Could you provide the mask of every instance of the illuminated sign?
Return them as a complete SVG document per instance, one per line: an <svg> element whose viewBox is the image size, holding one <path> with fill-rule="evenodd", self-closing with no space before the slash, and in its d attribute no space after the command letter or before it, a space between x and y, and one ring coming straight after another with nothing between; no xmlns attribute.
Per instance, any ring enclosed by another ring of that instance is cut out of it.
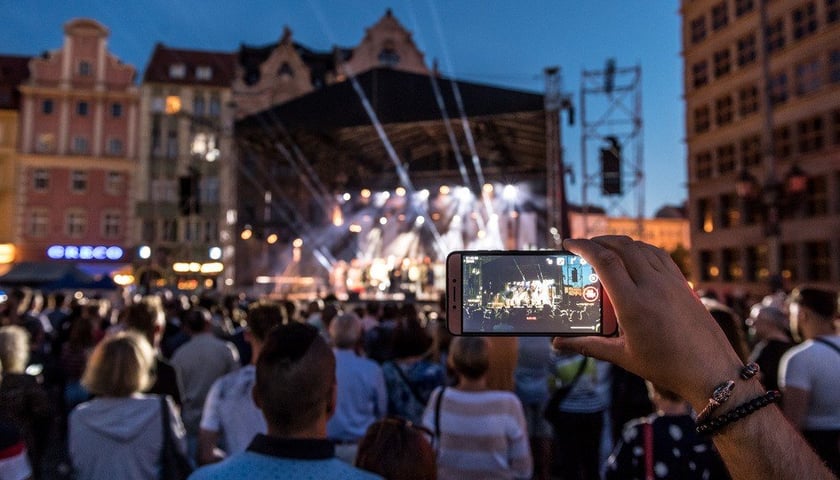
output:
<svg viewBox="0 0 840 480"><path fill-rule="evenodd" d="M81 246L65 245L52 245L47 250L47 256L52 259L83 260L118 260L122 258L124 254L123 248L116 246L93 246L85 245Z"/></svg>

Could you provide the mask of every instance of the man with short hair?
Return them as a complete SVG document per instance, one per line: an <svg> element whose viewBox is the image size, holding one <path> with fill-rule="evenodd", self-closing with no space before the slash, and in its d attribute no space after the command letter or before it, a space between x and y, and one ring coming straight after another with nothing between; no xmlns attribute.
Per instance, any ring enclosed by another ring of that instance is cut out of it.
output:
<svg viewBox="0 0 840 480"><path fill-rule="evenodd" d="M190 480L217 480L247 478L251 480L314 478L329 480L373 480L381 477L360 470L335 458L333 444L327 440L327 422L336 410L336 362L334 354L315 327L299 323L292 323L275 328L269 333L256 362L256 378L253 394L254 402L262 412L267 425L267 434L258 434L252 441L245 452L232 455L220 463L203 467L192 474Z"/></svg>
<svg viewBox="0 0 840 480"><path fill-rule="evenodd" d="M336 364L337 390L337 405L335 414L328 423L328 437L336 443L336 452L338 457L350 463L354 463L359 441L372 423L385 415L387 411L387 393L384 377L381 368L376 362L358 355L362 330L361 321L355 313L345 313L336 318L330 325L330 336L333 341Z"/></svg>
<svg viewBox="0 0 840 480"><path fill-rule="evenodd" d="M759 377L764 386L769 390L778 390L778 368L782 355L794 345L789 332L789 321L786 315L777 307L758 304L751 309L750 315L746 321L751 335L756 341L748 360L760 366Z"/></svg>
<svg viewBox="0 0 840 480"><path fill-rule="evenodd" d="M239 356L235 346L216 337L212 331L212 318L208 310L200 307L193 307L184 314L183 321L190 335L190 340L178 348L170 359L179 374L183 388L182 392L183 402L182 417L187 433L190 457L195 458L197 451L197 440L202 411L207 394L216 379L239 368Z"/></svg>
<svg viewBox="0 0 840 480"><path fill-rule="evenodd" d="M782 357L779 368L779 384L784 394L783 411L834 473L840 475L840 372L840 339L834 322L837 314L838 297L836 292L818 288L806 287L792 291L789 302L791 329L806 341L788 350Z"/></svg>
<svg viewBox="0 0 840 480"><path fill-rule="evenodd" d="M256 375L256 360L268 333L275 327L285 323L285 312L277 303L260 301L249 306L247 317L247 327L245 331L245 341L250 344L252 352L250 364L217 379L213 384L206 398L200 425L198 441L198 462L204 464L217 462L229 455L244 451L255 435L266 432L265 420L253 400L252 392ZM225 449L219 448L221 443Z"/></svg>

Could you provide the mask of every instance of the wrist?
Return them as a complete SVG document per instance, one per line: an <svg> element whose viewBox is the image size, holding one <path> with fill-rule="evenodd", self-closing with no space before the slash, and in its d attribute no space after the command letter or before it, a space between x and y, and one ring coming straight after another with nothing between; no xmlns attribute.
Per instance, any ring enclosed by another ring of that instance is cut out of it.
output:
<svg viewBox="0 0 840 480"><path fill-rule="evenodd" d="M715 377L709 376L695 396L687 397L695 412L699 413L709 409L710 402L716 389L730 381L734 383L724 401L712 407L713 411L710 416L716 416L724 414L741 404L765 393L763 386L754 378L757 371L753 371L748 367L740 363L721 370Z"/></svg>

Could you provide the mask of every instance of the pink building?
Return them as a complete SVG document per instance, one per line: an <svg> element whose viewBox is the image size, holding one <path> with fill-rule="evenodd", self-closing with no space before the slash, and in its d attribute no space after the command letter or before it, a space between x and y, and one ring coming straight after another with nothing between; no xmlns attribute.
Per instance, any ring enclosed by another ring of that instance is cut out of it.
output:
<svg viewBox="0 0 840 480"><path fill-rule="evenodd" d="M136 68L124 64L107 50L108 29L92 19L74 19L64 25L64 43L61 48L30 60L30 79L21 86L20 135L20 152L17 171L17 202L15 228L16 261L36 261L54 259L74 260L102 271L117 267L130 259L129 238L132 212L130 191L137 157L137 140L138 90L134 83Z"/></svg>

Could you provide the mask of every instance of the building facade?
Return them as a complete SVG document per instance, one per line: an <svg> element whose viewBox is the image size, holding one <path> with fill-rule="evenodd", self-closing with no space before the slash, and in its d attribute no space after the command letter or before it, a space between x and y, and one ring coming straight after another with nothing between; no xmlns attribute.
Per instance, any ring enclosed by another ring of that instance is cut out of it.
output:
<svg viewBox="0 0 840 480"><path fill-rule="evenodd" d="M840 280L840 68L840 2L833 0L683 0L681 4L689 184L689 210L693 280L701 287L724 291L736 289L761 294L779 286L788 288L804 282L836 286Z"/></svg>
<svg viewBox="0 0 840 480"><path fill-rule="evenodd" d="M136 279L143 287L166 286L188 290L217 288L219 282L231 284L233 256L230 218L235 218L235 160L231 155L232 86L235 60L234 53L176 49L157 44L146 69L140 90L139 155L140 159L135 192L136 233L133 243L138 253Z"/></svg>
<svg viewBox="0 0 840 480"><path fill-rule="evenodd" d="M7 219L0 226L0 275L8 268L15 258L15 240L14 222L9 220L15 218L15 186L17 158L19 110L20 106L20 94L19 87L28 77L28 69L29 57L15 56L0 56L0 218Z"/></svg>
<svg viewBox="0 0 840 480"><path fill-rule="evenodd" d="M19 153L15 177L16 196L14 217L16 261L71 260L89 266L93 273L103 273L122 266L130 257L131 184L137 157L138 135L137 125L138 101L134 67L124 64L107 50L108 29L92 19L73 19L64 25L64 42L61 48L31 59L29 63L30 78L20 86L21 97Z"/></svg>

